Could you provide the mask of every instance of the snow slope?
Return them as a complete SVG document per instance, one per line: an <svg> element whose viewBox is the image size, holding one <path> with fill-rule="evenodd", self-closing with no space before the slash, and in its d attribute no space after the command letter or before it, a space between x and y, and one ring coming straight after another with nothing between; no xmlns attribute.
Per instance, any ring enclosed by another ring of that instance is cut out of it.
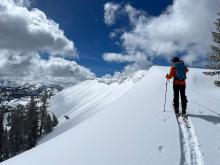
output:
<svg viewBox="0 0 220 165"><path fill-rule="evenodd" d="M39 142L37 147L6 161L0 164L9 165L23 165L27 164L36 165L40 164L47 165L75 164L80 165L164 165L201 165L205 164L210 165L220 165L220 145L219 141L220 137L220 89L213 85L213 77L207 77L201 73L206 70L198 69L190 69L187 81L188 111L191 129L186 128L184 124L178 125L174 114L172 110L172 82L168 84L167 102L165 112L163 111L165 86L166 81L164 77L170 68L155 66L147 71L142 71L137 73L133 76L117 83L117 81L113 81L107 85L102 81L94 80L85 82L67 89L54 96L51 101L51 108L59 117L60 123L53 132ZM64 118L65 115L70 116L69 121Z"/></svg>

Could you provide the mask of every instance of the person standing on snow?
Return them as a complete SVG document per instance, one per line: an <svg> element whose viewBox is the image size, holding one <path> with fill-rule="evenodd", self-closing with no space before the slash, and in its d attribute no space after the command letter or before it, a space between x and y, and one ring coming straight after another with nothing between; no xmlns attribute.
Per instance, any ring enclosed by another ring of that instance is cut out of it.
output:
<svg viewBox="0 0 220 165"><path fill-rule="evenodd" d="M172 78L174 78L173 85L174 96L173 103L174 108L175 112L176 115L180 115L179 108L179 94L180 92L182 107L182 115L185 116L186 116L187 102L187 98L185 94L186 84L185 80L186 78L186 73L188 72L188 68L185 66L184 62L177 57L175 57L171 60L172 64L171 69L170 68L170 73L166 75L166 77L169 81Z"/></svg>

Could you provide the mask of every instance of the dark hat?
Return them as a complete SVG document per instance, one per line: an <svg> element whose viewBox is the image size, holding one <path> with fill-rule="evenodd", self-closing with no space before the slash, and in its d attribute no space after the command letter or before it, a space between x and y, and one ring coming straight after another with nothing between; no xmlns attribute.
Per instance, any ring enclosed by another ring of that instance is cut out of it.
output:
<svg viewBox="0 0 220 165"><path fill-rule="evenodd" d="M179 57L175 57L171 59L171 62L175 63L176 62L180 61Z"/></svg>

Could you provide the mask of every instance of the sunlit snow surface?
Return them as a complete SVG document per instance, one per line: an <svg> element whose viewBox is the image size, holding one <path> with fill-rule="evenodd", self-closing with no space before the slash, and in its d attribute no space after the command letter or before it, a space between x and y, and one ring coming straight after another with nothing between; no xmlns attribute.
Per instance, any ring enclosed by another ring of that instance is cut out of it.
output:
<svg viewBox="0 0 220 165"><path fill-rule="evenodd" d="M90 80L64 90L53 97L50 102L50 109L58 116L60 123L51 134L42 139L37 147L2 163L6 165L51 165L70 165L74 164L79 165L176 165L184 164L189 165L219 165L220 159L220 88L213 86L214 77L207 77L201 73L206 70L190 68L187 81L187 89L189 121L191 126L190 130L183 124L178 125L172 109L172 100L173 94L171 81L168 85L167 102L164 113L165 77L170 68L155 66L148 71L139 71L131 77L120 79L119 83L115 80ZM69 116L68 120L63 116Z"/></svg>

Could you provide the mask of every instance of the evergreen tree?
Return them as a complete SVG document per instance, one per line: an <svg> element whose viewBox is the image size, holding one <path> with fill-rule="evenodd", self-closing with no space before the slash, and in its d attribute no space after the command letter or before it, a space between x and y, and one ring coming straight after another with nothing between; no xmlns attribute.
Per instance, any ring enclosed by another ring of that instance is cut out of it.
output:
<svg viewBox="0 0 220 165"><path fill-rule="evenodd" d="M41 137L42 134L46 134L52 131L52 128L58 124L58 121L55 115L53 114L51 119L51 115L48 112L48 102L49 96L46 90L45 89L44 93L41 98L40 116L40 127L39 132Z"/></svg>
<svg viewBox="0 0 220 165"><path fill-rule="evenodd" d="M52 117L53 127L57 126L58 124L58 120L54 113L53 112Z"/></svg>
<svg viewBox="0 0 220 165"><path fill-rule="evenodd" d="M10 152L12 155L12 156L17 154L19 152L23 150L24 150L25 137L24 130L24 107L22 105L18 105L17 108L12 111L8 121L8 124L10 128L8 135L9 136L10 148Z"/></svg>
<svg viewBox="0 0 220 165"><path fill-rule="evenodd" d="M27 111L25 125L26 125L25 129L27 144L27 149L30 149L36 146L37 142L39 127L39 123L38 125L39 120L38 113L38 109L35 101L33 96L32 95L29 104L27 106Z"/></svg>
<svg viewBox="0 0 220 165"><path fill-rule="evenodd" d="M7 108L3 106L0 107L0 162L5 160L16 155L16 154L28 149L30 149L36 146L39 135L46 134L52 131L53 127L57 125L58 121L56 117L53 113L50 115L47 110L48 106L48 101L49 97L47 91L45 91L41 98L41 105L38 110L37 103L32 95L30 101L27 106L18 105L16 108ZM4 115L6 112L8 113L7 118L7 122L4 126Z"/></svg>
<svg viewBox="0 0 220 165"><path fill-rule="evenodd" d="M216 22L214 22L216 29L216 31L212 32L212 36L213 44L211 46L211 50L208 58L209 60L210 66L209 64L210 68L210 69L214 69L215 70L220 69L220 13L218 13L219 18L217 18ZM207 75L212 75L210 76L216 75L220 75L220 71L213 71L209 72L203 72ZM220 81L218 80L216 80L215 83L218 86L220 86Z"/></svg>
<svg viewBox="0 0 220 165"><path fill-rule="evenodd" d="M46 119L46 124L44 130L45 128L45 132L46 134L52 131L53 125L53 121L52 123L51 117L48 113Z"/></svg>
<svg viewBox="0 0 220 165"><path fill-rule="evenodd" d="M0 109L0 162L5 160L9 158L9 147L7 129L4 123L4 112L6 112L6 108L3 106L1 106Z"/></svg>
<svg viewBox="0 0 220 165"><path fill-rule="evenodd" d="M216 31L212 32L212 38L214 43L215 44L211 45L211 51L209 55L210 68L215 69L220 69L220 14L219 12L219 17L214 24L215 24L216 28Z"/></svg>
<svg viewBox="0 0 220 165"><path fill-rule="evenodd" d="M3 155L4 153L3 152L4 138L3 139L4 135L4 115L2 109L0 109L0 162L3 161Z"/></svg>
<svg viewBox="0 0 220 165"><path fill-rule="evenodd" d="M47 126L47 120L48 120L47 118L48 114L47 110L48 106L48 95L46 90L45 89L43 96L42 94L41 100L42 106L40 108L40 127L39 131L40 137L43 133L47 132L45 130Z"/></svg>
<svg viewBox="0 0 220 165"><path fill-rule="evenodd" d="M2 149L1 147L2 151L2 159L3 161L9 159L10 157L9 147L10 145L8 136L8 132L6 128L4 131L3 137L1 138L3 138L3 142L4 142L2 146L1 145Z"/></svg>

